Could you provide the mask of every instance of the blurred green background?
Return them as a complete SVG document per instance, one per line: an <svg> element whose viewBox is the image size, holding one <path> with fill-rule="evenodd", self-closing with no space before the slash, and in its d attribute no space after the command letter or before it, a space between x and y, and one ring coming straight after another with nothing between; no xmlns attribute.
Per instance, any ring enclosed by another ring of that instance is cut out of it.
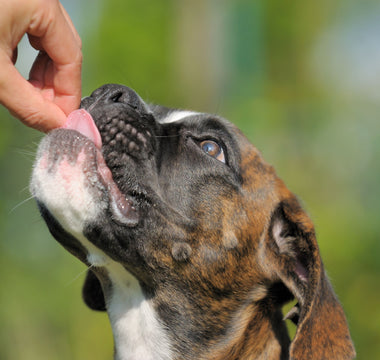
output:
<svg viewBox="0 0 380 360"><path fill-rule="evenodd" d="M159 1L135 0L65 0L64 4L83 40L83 96L104 83L117 82L131 86L146 100L171 106L221 114L236 123L276 168L291 190L299 195L315 223L322 255L330 278L346 312L359 359L380 359L380 223L380 166L380 5L378 1L328 0L314 1L163 0ZM0 359L99 360L112 359L112 335L106 314L89 311L82 302L80 294L85 267L57 244L48 233L28 192L28 185L35 149L41 135L15 121L4 109L0 109ZM26 75L34 54L24 43L20 48L19 69Z"/></svg>

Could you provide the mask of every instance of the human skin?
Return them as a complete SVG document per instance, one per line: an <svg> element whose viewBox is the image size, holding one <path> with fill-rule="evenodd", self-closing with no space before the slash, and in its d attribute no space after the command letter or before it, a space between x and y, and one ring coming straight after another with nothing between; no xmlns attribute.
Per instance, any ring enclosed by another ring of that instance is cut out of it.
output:
<svg viewBox="0 0 380 360"><path fill-rule="evenodd" d="M12 114L28 126L41 131L47 132L64 124L68 114L79 106L81 95L81 67L82 63L81 40L69 16L58 0L0 0L0 103L6 107ZM17 70L14 65L17 58L17 46L24 34L28 35L30 43L39 53L30 71L29 80L24 79Z"/></svg>

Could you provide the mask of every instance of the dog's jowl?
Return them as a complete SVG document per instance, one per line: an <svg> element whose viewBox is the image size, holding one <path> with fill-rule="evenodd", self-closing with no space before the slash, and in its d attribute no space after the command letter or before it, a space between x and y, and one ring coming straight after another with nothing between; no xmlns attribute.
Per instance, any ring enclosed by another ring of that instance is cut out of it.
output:
<svg viewBox="0 0 380 360"><path fill-rule="evenodd" d="M355 355L344 313L326 276L317 245L313 224L296 199L255 148L234 125L214 115L170 109L146 104L132 89L118 85L105 85L83 100L81 108L70 116L67 125L48 134L40 144L31 182L31 190L38 203L41 213L54 237L69 251L90 267L83 289L84 300L92 309L108 311L115 341L115 360L146 360L345 359L352 359ZM286 317L298 325L294 340L289 339L281 306L294 298L298 303Z"/></svg>

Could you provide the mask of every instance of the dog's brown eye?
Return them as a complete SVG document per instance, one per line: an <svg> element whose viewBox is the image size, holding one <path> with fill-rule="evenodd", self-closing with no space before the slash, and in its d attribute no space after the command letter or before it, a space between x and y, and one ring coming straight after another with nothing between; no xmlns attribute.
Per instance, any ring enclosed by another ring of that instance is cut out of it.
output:
<svg viewBox="0 0 380 360"><path fill-rule="evenodd" d="M223 149L219 144L214 141L210 140L205 140L200 143L200 146L203 151L209 155L222 162L225 163L225 157Z"/></svg>

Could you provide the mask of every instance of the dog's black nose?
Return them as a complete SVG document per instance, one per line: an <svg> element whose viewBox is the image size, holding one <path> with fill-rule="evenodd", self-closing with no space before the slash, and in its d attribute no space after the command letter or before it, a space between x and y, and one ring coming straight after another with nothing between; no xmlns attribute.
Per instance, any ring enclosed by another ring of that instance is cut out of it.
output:
<svg viewBox="0 0 380 360"><path fill-rule="evenodd" d="M87 110L91 111L91 108L99 106L111 105L120 103L129 106L136 111L141 114L145 114L149 113L149 110L145 103L135 91L130 88L123 85L115 84L106 84L97 89L87 98L83 99L81 107L87 108Z"/></svg>
<svg viewBox="0 0 380 360"><path fill-rule="evenodd" d="M121 159L123 154L130 156L136 159L146 159L152 156L156 148L156 136L159 131L159 125L156 121L150 109L135 91L125 86L116 84L107 84L95 90L89 97L82 99L81 107L91 114L100 133L103 145L103 154L107 157L111 152L116 159Z"/></svg>

